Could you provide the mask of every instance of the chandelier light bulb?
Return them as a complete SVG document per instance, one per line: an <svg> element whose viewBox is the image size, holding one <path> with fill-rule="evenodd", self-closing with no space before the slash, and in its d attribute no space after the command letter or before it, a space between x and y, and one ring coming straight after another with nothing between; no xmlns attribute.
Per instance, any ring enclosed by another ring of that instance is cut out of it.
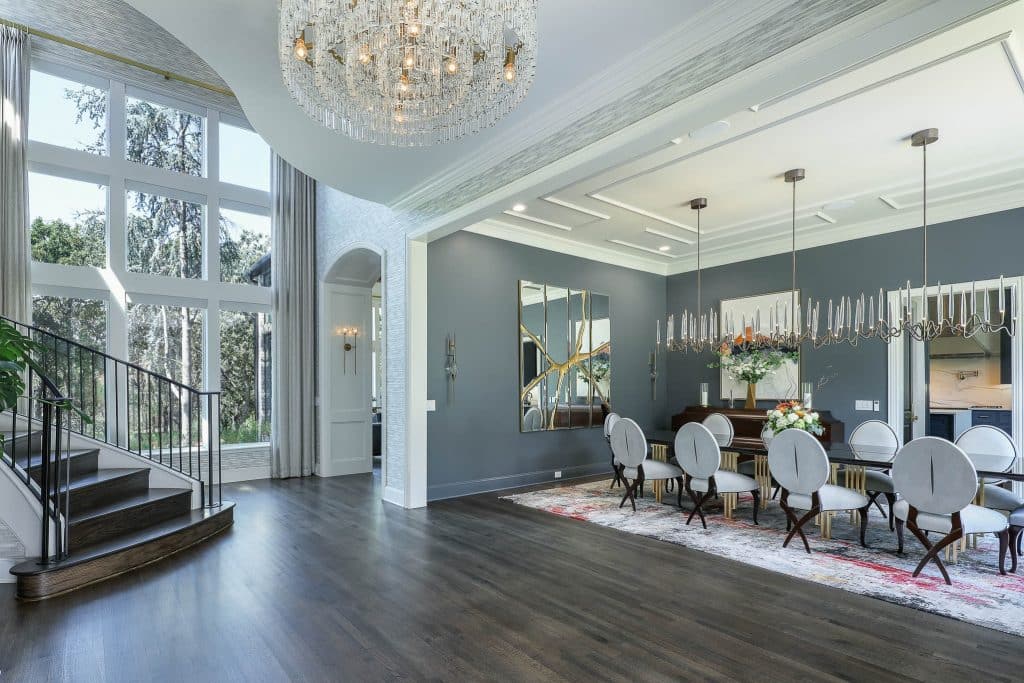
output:
<svg viewBox="0 0 1024 683"><path fill-rule="evenodd" d="M453 57L446 60L445 68L448 74L454 74L458 72L459 66L457 60Z"/></svg>
<svg viewBox="0 0 1024 683"><path fill-rule="evenodd" d="M410 36L417 36L420 32L420 25L416 23L412 23L407 26L407 31Z"/></svg>
<svg viewBox="0 0 1024 683"><path fill-rule="evenodd" d="M299 36L294 43L294 55L298 60L303 61L308 57L308 48L302 36Z"/></svg>
<svg viewBox="0 0 1024 683"><path fill-rule="evenodd" d="M408 68L414 67L415 63L415 59L414 54L410 53L405 56L403 61L403 65Z"/></svg>

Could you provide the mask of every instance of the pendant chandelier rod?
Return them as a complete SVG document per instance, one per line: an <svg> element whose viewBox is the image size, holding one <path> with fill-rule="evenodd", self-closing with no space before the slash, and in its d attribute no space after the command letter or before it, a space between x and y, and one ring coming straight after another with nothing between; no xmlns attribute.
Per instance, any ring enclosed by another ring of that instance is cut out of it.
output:
<svg viewBox="0 0 1024 683"><path fill-rule="evenodd" d="M707 197L700 197L690 200L690 208L697 211L697 225L696 248L697 269L696 273L697 287L697 302L696 311L699 316L702 309L702 281L701 258L701 249L700 245L701 235L701 210L707 207Z"/></svg>
<svg viewBox="0 0 1024 683"><path fill-rule="evenodd" d="M807 176L804 168L796 168L785 172L785 182L792 184L791 227L791 264L792 278L791 301L789 333L791 337L797 338L800 333L797 317L797 264L796 241L796 184Z"/></svg>

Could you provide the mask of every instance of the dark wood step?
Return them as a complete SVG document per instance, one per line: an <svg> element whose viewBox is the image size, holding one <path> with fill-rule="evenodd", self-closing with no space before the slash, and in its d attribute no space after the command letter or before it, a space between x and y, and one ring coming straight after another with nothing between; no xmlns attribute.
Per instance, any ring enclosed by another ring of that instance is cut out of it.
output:
<svg viewBox="0 0 1024 683"><path fill-rule="evenodd" d="M0 430L0 434L3 438L3 452L9 455L13 455L18 459L19 463L29 454L42 450L42 432L38 431L28 432L21 430L14 432L7 430Z"/></svg>
<svg viewBox="0 0 1024 683"><path fill-rule="evenodd" d="M185 515L190 511L192 493L191 489L167 489L151 488L139 494L123 498L76 515L72 514L69 529L69 547L72 553L84 546L113 539L175 517Z"/></svg>
<svg viewBox="0 0 1024 683"><path fill-rule="evenodd" d="M229 527L233 521L234 503L226 502L218 508L196 510L111 540L74 550L67 560L47 565L40 565L37 559L26 560L9 570L17 577L17 596L25 600L41 600L116 576L167 557L198 543Z"/></svg>
<svg viewBox="0 0 1024 683"><path fill-rule="evenodd" d="M62 486L58 498L63 509L63 495L70 494L70 515L72 519L81 513L113 502L145 492L149 486L149 468L110 468L72 476L70 484Z"/></svg>
<svg viewBox="0 0 1024 683"><path fill-rule="evenodd" d="M72 477L97 472L99 449L81 449L73 450L69 453L62 453L61 458L62 467L61 478L65 476L67 471L63 469L65 462L70 458L70 473ZM27 460L29 474L37 483L41 481L42 471L42 462L43 458L41 453L34 453ZM55 458L51 455L48 459L51 467L50 474L54 477L55 469ZM19 460L18 464L25 468L26 460Z"/></svg>

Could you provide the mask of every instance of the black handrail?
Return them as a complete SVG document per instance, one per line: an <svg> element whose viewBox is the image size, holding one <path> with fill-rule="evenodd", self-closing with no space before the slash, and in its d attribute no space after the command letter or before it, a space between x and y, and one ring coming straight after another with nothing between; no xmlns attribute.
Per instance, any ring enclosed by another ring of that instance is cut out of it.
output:
<svg viewBox="0 0 1024 683"><path fill-rule="evenodd" d="M200 499L206 507L216 507L222 503L221 484L220 392L200 390L127 361L40 328L0 316L38 344L36 363L48 376L42 377L30 370L27 387L28 419L39 421L45 417L40 398L55 396L66 403L59 415L68 434L77 433L148 459L200 482Z"/></svg>

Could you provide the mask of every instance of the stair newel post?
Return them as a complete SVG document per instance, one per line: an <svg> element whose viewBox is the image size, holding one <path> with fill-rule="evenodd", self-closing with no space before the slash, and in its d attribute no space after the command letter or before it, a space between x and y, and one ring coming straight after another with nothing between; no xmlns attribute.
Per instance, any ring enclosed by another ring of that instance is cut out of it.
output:
<svg viewBox="0 0 1024 683"><path fill-rule="evenodd" d="M67 415L68 423L67 431L66 455L64 465L64 482L69 491L68 495L64 496L64 506L62 524L62 558L66 558L69 554L70 514L71 448L71 433L70 414ZM58 412L58 426L62 424ZM68 408L71 404L65 404Z"/></svg>
<svg viewBox="0 0 1024 683"><path fill-rule="evenodd" d="M220 426L219 422L220 402L220 392L210 392L205 394L207 407L206 413L207 423L207 484L206 499L207 507L212 508L220 504L219 482L220 470ZM215 469L214 458L216 452L217 464ZM215 496L215 488L218 489Z"/></svg>
<svg viewBox="0 0 1024 683"><path fill-rule="evenodd" d="M40 474L40 485L42 513L41 522L41 564L48 564L50 559L50 508L51 500L49 456L51 451L52 407L48 401L41 401L42 409L41 461Z"/></svg>

